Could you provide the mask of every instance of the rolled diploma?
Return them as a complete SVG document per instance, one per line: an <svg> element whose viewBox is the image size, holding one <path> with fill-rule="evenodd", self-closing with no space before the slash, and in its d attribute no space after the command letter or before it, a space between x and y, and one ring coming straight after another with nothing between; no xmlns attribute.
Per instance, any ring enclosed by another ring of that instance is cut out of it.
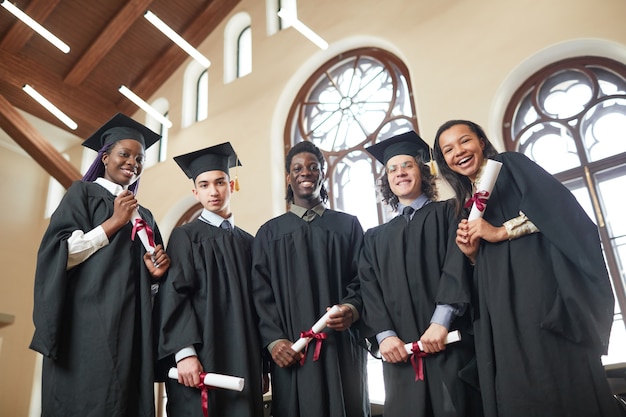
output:
<svg viewBox="0 0 626 417"><path fill-rule="evenodd" d="M136 232L136 234L140 239L143 245L147 252L152 254L154 251L154 247L151 246L146 232L145 229L141 229ZM139 214L137 209L135 209L132 215L132 217L130 221L133 226L135 225L135 221L137 218L141 219L141 216Z"/></svg>
<svg viewBox="0 0 626 417"><path fill-rule="evenodd" d="M220 374L212 373L207 373L204 379L203 383L208 386L226 389L240 392L243 390L245 383L245 379L243 378ZM177 368L170 368L168 372L168 377L172 379L178 379L178 375Z"/></svg>
<svg viewBox="0 0 626 417"><path fill-rule="evenodd" d="M334 305L331 309L326 312L312 327L313 333L318 333L322 331L326 326L326 322L331 314L340 311L339 305ZM299 352L308 344L311 338L305 337L303 338L299 338L291 347L294 351Z"/></svg>
<svg viewBox="0 0 626 417"><path fill-rule="evenodd" d="M476 192L487 191L491 195L494 186L500 171L502 163L491 159L487 159L480 181L476 188L477 188ZM477 219L482 217L485 211L480 211L476 206L475 201L471 209L470 213L468 217L468 221Z"/></svg>
<svg viewBox="0 0 626 417"><path fill-rule="evenodd" d="M461 340L461 335L459 331L458 330L454 330L454 331L448 333L448 334L445 340L445 344L447 344L457 342ZM412 347L413 343L408 343L404 345L405 349L408 354L412 354ZM423 347L421 342L419 340L418 343L419 349L423 351Z"/></svg>

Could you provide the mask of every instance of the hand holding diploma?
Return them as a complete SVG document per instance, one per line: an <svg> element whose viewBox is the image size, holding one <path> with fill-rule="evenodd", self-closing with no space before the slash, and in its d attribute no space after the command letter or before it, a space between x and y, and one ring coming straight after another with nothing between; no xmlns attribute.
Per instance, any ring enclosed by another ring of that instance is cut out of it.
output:
<svg viewBox="0 0 626 417"><path fill-rule="evenodd" d="M226 389L240 392L244 389L245 382L244 378L214 373L203 373L201 376L202 383L206 386L210 387ZM178 379L178 370L175 368L171 368L168 372L168 377L172 379Z"/></svg>
<svg viewBox="0 0 626 417"><path fill-rule="evenodd" d="M457 330L449 332L445 340L445 345L452 343L457 342L461 340L461 333ZM405 349L408 354L412 354L414 351L414 346L417 345L417 347L420 351L424 351L421 341L415 341L417 342L408 343L404 345Z"/></svg>
<svg viewBox="0 0 626 417"><path fill-rule="evenodd" d="M326 326L331 315L335 315L341 312L340 306L335 305L327 311L309 330L301 332L301 336L290 348L296 352L301 352L308 344L312 339L316 339L316 344L313 359L314 361L318 360L321 350L322 340L327 337L326 333L321 333ZM300 361L301 365L303 364L306 357L305 354Z"/></svg>
<svg viewBox="0 0 626 417"><path fill-rule="evenodd" d="M135 208L132 214L130 221L133 226L131 237L132 240L134 240L135 236L138 236L144 247L146 251L152 254L155 246L153 232L151 228L147 224L140 216L138 210Z"/></svg>
<svg viewBox="0 0 626 417"><path fill-rule="evenodd" d="M169 258L161 245L155 245L153 231L145 221L145 220L141 218L136 207L132 213L130 221L133 226L131 234L131 240L134 240L136 236L138 236L146 251L144 257L144 261L153 278L158 279L164 275L169 266Z"/></svg>
<svg viewBox="0 0 626 417"><path fill-rule="evenodd" d="M486 208L487 202L492 192L501 168L502 163L491 159L487 159L479 182L476 187L476 193L465 203L465 208L472 207L468 219L468 221L474 220L482 217Z"/></svg>
<svg viewBox="0 0 626 417"><path fill-rule="evenodd" d="M341 310L339 306L335 305L322 316L311 328L310 333L302 332L307 334L319 334L326 326L326 322L328 321L331 314L337 313ZM291 347L295 352L301 352L307 345L311 340L314 336L309 336L300 337Z"/></svg>
<svg viewBox="0 0 626 417"><path fill-rule="evenodd" d="M208 390L210 389L221 388L240 392L243 390L245 382L243 378L220 374L212 373L201 373L200 376L201 380L197 387L201 390L201 405L204 417L208 417L208 405L209 397ZM178 379L178 372L177 368L171 368L168 372L168 377L172 379Z"/></svg>
<svg viewBox="0 0 626 417"><path fill-rule="evenodd" d="M337 331L344 331L350 328L355 319L355 312L354 308L347 304L341 304L333 307L339 307L333 311L329 316L329 318L326 323L328 328ZM327 310L331 310L330 306Z"/></svg>
<svg viewBox="0 0 626 417"><path fill-rule="evenodd" d="M420 341L416 341L416 342L405 344L405 348L407 353L411 354L411 362L415 372L415 381L424 380L423 362L423 358L429 355L429 353L424 352L423 347ZM448 333L445 344L456 342L461 340L460 331L456 330Z"/></svg>

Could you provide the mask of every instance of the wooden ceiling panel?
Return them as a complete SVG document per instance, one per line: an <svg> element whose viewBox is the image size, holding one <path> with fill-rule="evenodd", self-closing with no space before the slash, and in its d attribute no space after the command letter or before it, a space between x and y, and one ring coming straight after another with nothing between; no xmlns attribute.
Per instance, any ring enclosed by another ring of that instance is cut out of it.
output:
<svg viewBox="0 0 626 417"><path fill-rule="evenodd" d="M63 126L31 99L25 100L21 85L30 83L41 92L50 91L61 103L54 102L51 97L46 97L73 118L103 122L111 116L111 111L125 109L131 114L137 107L128 104L118 91L119 85L126 85L142 97L149 98L189 57L142 17L146 10L152 10L192 44L196 46L206 38L240 1L238 0L114 0L85 2L81 0L23 0L16 5L23 10L34 8L42 19L41 23L71 47L70 54L64 54L0 7L0 93L17 108L34 115L43 115L43 119L58 126ZM99 126L91 123L72 133L92 132ZM86 106L93 115L86 118ZM12 73L8 78L1 75Z"/></svg>
<svg viewBox="0 0 626 417"><path fill-rule="evenodd" d="M118 93L119 85L125 84L143 98L149 99L172 74L188 60L188 56L142 17L149 8L194 46L199 45L229 14L240 0L101 0L94 1L74 0L18 0L16 5L69 45L71 49L70 54L64 54L0 6L0 96L13 107L67 130L81 137L86 137L119 110L132 115L137 107ZM27 83L31 85L79 124L77 131L71 131L22 91L22 86ZM18 143L28 150L24 145L29 129L21 129ZM6 119L0 119L0 128L5 132L15 132L14 126L2 126ZM41 164L41 155L35 159ZM47 167L48 172L56 171Z"/></svg>

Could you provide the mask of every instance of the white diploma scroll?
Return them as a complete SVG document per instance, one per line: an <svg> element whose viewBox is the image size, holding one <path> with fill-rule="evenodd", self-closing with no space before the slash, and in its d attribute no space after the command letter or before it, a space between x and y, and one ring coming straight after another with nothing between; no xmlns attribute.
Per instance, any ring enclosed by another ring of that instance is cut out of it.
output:
<svg viewBox="0 0 626 417"><path fill-rule="evenodd" d="M315 333L320 333L326 326L326 322L331 314L341 311L338 305L335 305L329 310L313 325L311 329ZM305 337L303 338L299 338L291 347L294 351L299 352L310 342L311 338Z"/></svg>
<svg viewBox="0 0 626 417"><path fill-rule="evenodd" d="M137 230L136 234L140 239L146 251L147 252L152 254L154 251L154 247L150 243L145 229ZM134 228L136 219L141 219L137 209L135 209L133 213L130 221Z"/></svg>
<svg viewBox="0 0 626 417"><path fill-rule="evenodd" d="M245 379L243 378L220 374L212 373L207 373L204 378L204 385L213 387L226 389L240 392L243 390L245 383ZM176 368L170 368L168 372L168 377L172 379L178 379L178 373Z"/></svg>
<svg viewBox="0 0 626 417"><path fill-rule="evenodd" d="M488 158L484 167L480 180L476 188L476 193L474 196L486 193L488 194L480 198L487 200L491 194L501 168L502 163ZM486 203L484 203L483 211L479 209L476 202L474 202L468 217L468 221L474 220L482 217L483 216Z"/></svg>
<svg viewBox="0 0 626 417"><path fill-rule="evenodd" d="M454 330L454 331L449 332L444 342L446 345L452 343L457 342L461 340L461 335L459 331L458 330ZM412 347L413 343L408 343L404 345L405 349L408 354L412 354ZM423 347L421 342L420 341L416 342L418 343L419 349L423 351Z"/></svg>

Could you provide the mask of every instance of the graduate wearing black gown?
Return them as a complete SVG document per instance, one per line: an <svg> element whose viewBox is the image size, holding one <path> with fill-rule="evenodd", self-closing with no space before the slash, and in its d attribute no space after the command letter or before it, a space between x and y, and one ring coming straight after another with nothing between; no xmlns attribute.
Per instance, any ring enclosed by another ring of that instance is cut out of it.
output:
<svg viewBox="0 0 626 417"><path fill-rule="evenodd" d="M42 416L147 417L154 415L154 349L152 331L151 287L167 271L169 260L163 251L160 233L150 212L137 204L132 190L137 183L129 185L141 172L145 150L161 137L134 121L119 113L82 144L99 151L98 157L83 180L73 183L52 216L38 252L35 286L34 313L35 332L30 347L43 354L42 389ZM133 227L129 221L134 208L152 231L155 245L154 262L138 238L133 240ZM83 254L72 255L68 243L77 239L83 248Z"/></svg>
<svg viewBox="0 0 626 417"><path fill-rule="evenodd" d="M603 257L597 228L569 191L551 175L521 153L508 152L497 154L481 127L470 121L450 121L440 127L435 142L435 156L442 172L455 189L460 207L473 192L471 181L480 181L486 157L502 162L502 167L481 219L461 222L456 240L463 251L475 261L474 284L477 297L474 325L480 383L486 415L492 417L567 417L614 416L616 412L601 361L601 355L606 354L614 310L614 299Z"/></svg>
<svg viewBox="0 0 626 417"><path fill-rule="evenodd" d="M238 227L232 227L233 217L230 210L230 198L235 182L229 178L229 169L240 164L229 142L173 158L194 182L194 195L205 208L198 219L174 229L168 243L168 250L172 259L172 266L167 278L161 285L155 306L159 320L159 356L165 368L178 367L178 380L166 378L167 416L203 416L201 391L198 387L201 371L234 376L246 379L242 392L223 389L209 389L207 405L209 416L224 417L263 417L261 352L257 322L253 307L250 276L252 236Z"/></svg>
<svg viewBox="0 0 626 417"><path fill-rule="evenodd" d="M469 313L471 278L471 266L454 242L458 221L453 203L433 201L436 197L435 179L428 166L429 147L415 132L411 131L380 142L366 149L385 166L386 171L380 181L380 187L383 200L398 212L415 210L413 214L399 215L387 223L366 231L359 269L363 302L363 323L365 334L376 347L380 341L380 352L385 360L383 364L385 391L384 417L440 417L478 417L483 415L475 370L475 358ZM403 344L422 341L425 350L429 355L423 358L423 380L416 380L416 373ZM444 342L449 330L460 330L463 340L444 347Z"/></svg>
<svg viewBox="0 0 626 417"><path fill-rule="evenodd" d="M253 247L253 279L255 306L259 316L262 344L271 353L272 417L363 417L369 415L366 372L366 351L358 345L359 335L353 323L360 313L362 304L358 289L357 264L362 241L362 227L354 216L323 208L326 195L323 186L323 155L311 142L300 142L288 152L286 164L288 187L288 201L292 202L291 211L267 222L257 232ZM341 305L341 313L332 315L324 332L328 337L323 340L318 360L314 360L316 339L309 344L303 364L299 363L304 354L292 350L290 345L306 331L333 305Z"/></svg>

